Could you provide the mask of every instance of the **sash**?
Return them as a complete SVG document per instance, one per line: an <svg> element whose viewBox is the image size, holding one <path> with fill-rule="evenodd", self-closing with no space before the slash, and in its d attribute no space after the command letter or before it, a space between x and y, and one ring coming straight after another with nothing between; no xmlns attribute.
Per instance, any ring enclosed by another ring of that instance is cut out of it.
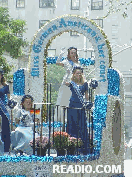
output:
<svg viewBox="0 0 132 177"><path fill-rule="evenodd" d="M73 88L75 91L79 99L83 106L84 108L85 104L84 99L82 94L79 88L75 82L71 81L71 85L72 83Z"/></svg>
<svg viewBox="0 0 132 177"><path fill-rule="evenodd" d="M6 108L6 107L3 102L1 98L0 99L0 112L2 112L6 117L10 122L10 116Z"/></svg>

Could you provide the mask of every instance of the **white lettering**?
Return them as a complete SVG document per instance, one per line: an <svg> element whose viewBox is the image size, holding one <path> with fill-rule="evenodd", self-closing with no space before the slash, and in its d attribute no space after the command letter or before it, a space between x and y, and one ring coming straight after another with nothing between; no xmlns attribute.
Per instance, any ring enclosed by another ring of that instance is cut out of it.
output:
<svg viewBox="0 0 132 177"><path fill-rule="evenodd" d="M60 173L59 169L59 165L53 165L53 173L58 172L56 173Z"/></svg>

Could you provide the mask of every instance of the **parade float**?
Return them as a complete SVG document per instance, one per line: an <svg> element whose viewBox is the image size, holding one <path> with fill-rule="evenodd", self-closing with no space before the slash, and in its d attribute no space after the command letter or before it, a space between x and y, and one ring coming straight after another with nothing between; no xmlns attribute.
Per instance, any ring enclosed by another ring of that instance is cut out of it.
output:
<svg viewBox="0 0 132 177"><path fill-rule="evenodd" d="M17 95L20 96L26 94L33 95L35 103L43 105L42 111L43 113L43 117L41 121L44 122L46 117L45 113L46 109L46 91L47 87L46 74L46 69L47 61L51 62L50 60L46 60L48 47L55 38L65 32L73 30L85 36L91 43L94 49L95 57L95 77L98 82L98 86L95 91L94 95L93 124L93 144L94 144L92 153L86 155L60 156L54 157L50 155L39 157L35 155L29 156L20 156L16 157L10 156L8 157L0 156L0 175L24 175L28 177L31 176L45 176L49 177L56 176L74 176L73 171L75 170L69 170L67 174L62 171L53 173L53 165L73 165L80 165L82 169L79 173L77 172L76 176L118 176L119 174L123 176L124 166L124 84L122 76L120 72L112 67L112 52L109 40L102 29L96 25L93 21L76 15L65 15L52 20L47 23L35 34L30 51L28 70L20 69L14 75L14 99ZM112 168L105 173L102 171L104 166L107 167L108 165ZM122 168L118 171L112 170L113 165L120 166ZM84 167L88 165L93 169L90 174ZM96 171L97 165L101 165L100 170ZM43 89L43 96L36 93L42 93L42 87ZM52 62L55 63L55 57ZM82 63L84 62L82 58ZM52 126L57 126L53 124Z"/></svg>

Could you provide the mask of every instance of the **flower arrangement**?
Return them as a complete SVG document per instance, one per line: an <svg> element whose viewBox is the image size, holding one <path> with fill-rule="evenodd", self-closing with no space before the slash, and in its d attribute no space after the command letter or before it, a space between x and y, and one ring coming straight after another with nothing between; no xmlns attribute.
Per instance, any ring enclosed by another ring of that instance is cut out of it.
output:
<svg viewBox="0 0 132 177"><path fill-rule="evenodd" d="M68 139L70 135L66 132L58 131L56 133L55 131L52 135L54 142L53 146L57 149L66 149L68 144Z"/></svg>
<svg viewBox="0 0 132 177"><path fill-rule="evenodd" d="M50 145L52 145L52 143L53 142L49 141L49 138L44 136L42 136L42 141L41 143L40 137L41 136L35 138L35 149L40 148L40 147L44 149L45 147L46 149L49 148ZM32 148L33 146L33 140L31 140L29 144Z"/></svg>
<svg viewBox="0 0 132 177"><path fill-rule="evenodd" d="M71 147L69 148L74 147L78 147L76 146L80 147L84 144L83 143L81 139L82 138L78 138L78 139L74 137L68 137L68 148Z"/></svg>

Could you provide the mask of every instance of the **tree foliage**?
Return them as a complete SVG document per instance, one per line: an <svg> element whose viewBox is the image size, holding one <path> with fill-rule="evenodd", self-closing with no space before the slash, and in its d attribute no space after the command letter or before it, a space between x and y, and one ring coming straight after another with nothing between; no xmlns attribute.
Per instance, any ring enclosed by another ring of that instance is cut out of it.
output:
<svg viewBox="0 0 132 177"><path fill-rule="evenodd" d="M51 102L55 104L56 104L57 96L58 96L58 92L63 79L63 77L65 73L65 71L63 67L55 65L56 64L51 64L53 65L48 65L47 68L47 83L52 83L51 90L52 94L51 92L52 96L51 97Z"/></svg>
<svg viewBox="0 0 132 177"><path fill-rule="evenodd" d="M4 52L8 52L12 58L16 58L16 59L22 55L22 47L26 46L27 43L21 38L17 37L21 35L25 32L25 28L26 22L22 20L14 19L10 17L9 12L7 8L0 7L0 67L2 67L5 73L6 74L7 74L11 71L12 67L7 63L5 58L2 56Z"/></svg>
<svg viewBox="0 0 132 177"><path fill-rule="evenodd" d="M124 18L128 17L129 12L128 11L130 7L131 9L132 1L130 0L108 0L104 2L105 9L108 9L106 14L104 14L106 15L100 18L106 18L110 15L114 13L121 13L121 14Z"/></svg>

